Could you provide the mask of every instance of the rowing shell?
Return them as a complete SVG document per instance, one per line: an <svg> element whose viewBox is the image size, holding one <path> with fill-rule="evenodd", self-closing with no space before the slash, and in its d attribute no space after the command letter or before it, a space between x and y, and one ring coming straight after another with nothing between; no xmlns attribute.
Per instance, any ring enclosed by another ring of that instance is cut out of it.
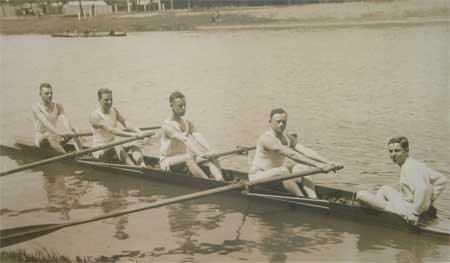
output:
<svg viewBox="0 0 450 263"><path fill-rule="evenodd" d="M440 218L424 219L422 217L417 226L409 226L399 215L384 211L379 211L360 206L355 200L356 194L352 192L324 186L317 185L316 188L318 199L295 197L288 194L279 188L259 187L255 187L245 192L237 191L233 193L244 197L266 202L272 202L277 205L281 204L285 204L305 210L319 212L330 215L353 220L359 222L381 225L393 228L410 230L415 233L429 234L435 236L439 236L450 237L450 231L448 221ZM121 164L105 163L90 157L85 157L72 161L80 165L89 167L122 175L134 176L152 180L156 180L168 183L179 184L194 187L201 189L208 189L227 185L230 182L221 182L213 180L198 178L179 173L171 172L164 172L159 169L159 158L154 156L145 156L145 161L149 166L146 168L133 167ZM44 155L49 156L56 154L49 149L44 149L35 147L29 138L16 138L16 147L0 145L0 149L2 154L10 152L24 151L28 154ZM229 181L236 180L248 180L247 173L240 171L227 169L223 169L224 178ZM208 175L209 172L206 166L201 166ZM71 148L70 144L67 148Z"/></svg>

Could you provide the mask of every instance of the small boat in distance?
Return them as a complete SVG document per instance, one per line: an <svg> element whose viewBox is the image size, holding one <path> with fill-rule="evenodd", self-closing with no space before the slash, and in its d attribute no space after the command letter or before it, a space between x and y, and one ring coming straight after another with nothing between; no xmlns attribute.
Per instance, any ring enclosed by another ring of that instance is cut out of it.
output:
<svg viewBox="0 0 450 263"><path fill-rule="evenodd" d="M63 37L67 38L78 37L120 37L127 36L127 32L119 32L112 30L109 32L101 32L91 31L87 31L80 33L76 31L72 32L67 31L67 32L61 33L57 33L50 35L53 37Z"/></svg>

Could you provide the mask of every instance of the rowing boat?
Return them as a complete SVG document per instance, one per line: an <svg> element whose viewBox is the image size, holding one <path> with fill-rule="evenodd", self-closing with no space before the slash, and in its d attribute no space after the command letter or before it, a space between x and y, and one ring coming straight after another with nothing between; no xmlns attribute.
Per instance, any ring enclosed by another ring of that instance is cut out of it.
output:
<svg viewBox="0 0 450 263"><path fill-rule="evenodd" d="M64 33L57 33L50 35L53 37L73 38L78 37L120 37L127 36L127 32L117 32L111 31L113 32L102 32L78 33L70 33L72 32Z"/></svg>
<svg viewBox="0 0 450 263"><path fill-rule="evenodd" d="M380 225L408 230L418 233L450 237L450 231L447 224L443 224L441 218L421 218L417 226L410 226L399 216L395 214L383 211L379 211L364 207L361 207L355 199L356 195L354 192L333 188L327 186L317 185L316 188L318 199L295 197L290 195L279 188L271 187L255 187L246 191L232 192L243 197L276 204L284 204L310 211L314 211L337 217L350 219L354 221ZM247 180L247 173L236 170L224 169L223 174L227 182L221 182L213 180L192 177L181 173L169 172L164 172L159 169L159 157L146 155L145 160L149 167L145 168L133 167L121 164L105 163L91 157L82 157L72 161L80 165L92 168L123 175L133 176L175 184L180 184L201 189L207 189L224 186L235 180ZM32 154L48 156L53 156L57 153L49 149L38 148L33 145L31 140L27 138L16 138L16 142L15 146L0 145L0 149L3 154L13 151L27 152L27 154ZM68 150L72 150L73 145L67 145ZM207 174L208 172L207 167L201 166Z"/></svg>

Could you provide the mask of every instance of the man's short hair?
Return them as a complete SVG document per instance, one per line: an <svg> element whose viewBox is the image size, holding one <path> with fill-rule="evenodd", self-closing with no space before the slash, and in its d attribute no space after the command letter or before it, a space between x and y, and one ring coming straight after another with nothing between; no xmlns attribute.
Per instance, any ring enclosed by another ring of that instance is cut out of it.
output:
<svg viewBox="0 0 450 263"><path fill-rule="evenodd" d="M41 83L39 89L40 93L41 92L43 88L48 88L52 89L52 86L48 83Z"/></svg>
<svg viewBox="0 0 450 263"><path fill-rule="evenodd" d="M171 103L175 100L179 98L183 99L185 98L184 94L180 93L182 92L176 91L174 92L172 92L169 97L169 102Z"/></svg>
<svg viewBox="0 0 450 263"><path fill-rule="evenodd" d="M407 138L403 136L397 136L399 137L394 137L389 140L388 145L396 143L399 143L401 147L405 150L409 152L409 142Z"/></svg>
<svg viewBox="0 0 450 263"><path fill-rule="evenodd" d="M280 108L274 108L276 109L272 109L270 113L269 120L270 122L271 120L273 116L273 115L278 114L287 114L287 113L284 109Z"/></svg>
<svg viewBox="0 0 450 263"><path fill-rule="evenodd" d="M110 89L104 88L100 88L102 89L99 89L97 93L98 95L98 100L100 100L102 98L102 94L112 94L112 91Z"/></svg>

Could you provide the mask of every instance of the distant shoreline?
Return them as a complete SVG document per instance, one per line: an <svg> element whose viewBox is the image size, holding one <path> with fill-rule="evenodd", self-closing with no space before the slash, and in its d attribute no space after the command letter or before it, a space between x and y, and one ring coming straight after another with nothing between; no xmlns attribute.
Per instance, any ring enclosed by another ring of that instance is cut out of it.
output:
<svg viewBox="0 0 450 263"><path fill-rule="evenodd" d="M301 23L270 24L248 25L234 25L224 26L220 25L216 26L200 26L195 29L200 30L206 30L210 31L221 30L235 30L258 29L275 29L279 28L283 29L300 28L315 28L338 27L348 27L371 26L391 25L395 25L399 26L401 25L424 24L431 24L449 23L450 19L442 18L438 18L434 19L413 19L395 20L391 20L365 21L367 22L357 21L337 22L333 23L329 22Z"/></svg>
<svg viewBox="0 0 450 263"><path fill-rule="evenodd" d="M403 0L388 2L370 2L314 4L306 5L249 7L195 10L183 10L140 13L123 13L90 17L80 20L76 17L59 16L27 17L1 18L0 34L4 35L21 34L52 34L75 30L80 32L96 30L98 32L109 32L110 30L132 32L155 31L182 31L205 30L277 29L290 28L364 26L387 25L399 25L449 22L449 2L445 0L433 0L420 2ZM214 21L213 17L218 10L221 18Z"/></svg>

